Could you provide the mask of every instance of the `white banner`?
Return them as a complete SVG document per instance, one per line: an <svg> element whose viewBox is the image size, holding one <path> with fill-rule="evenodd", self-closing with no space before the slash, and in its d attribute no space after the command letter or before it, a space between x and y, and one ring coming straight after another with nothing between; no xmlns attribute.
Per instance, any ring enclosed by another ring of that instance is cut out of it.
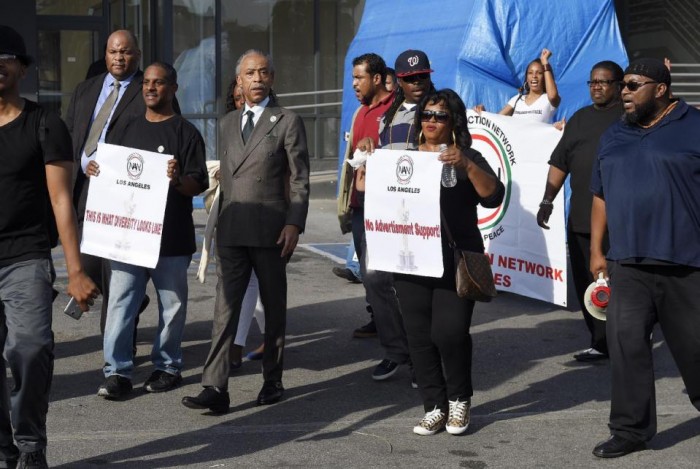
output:
<svg viewBox="0 0 700 469"><path fill-rule="evenodd" d="M437 159L439 153L399 150L376 150L367 160L365 203L365 227L367 242L368 269L433 277L441 277L443 273L439 208L441 163Z"/></svg>
<svg viewBox="0 0 700 469"><path fill-rule="evenodd" d="M165 209L170 181L167 176L167 162L174 156L108 144L98 144L96 160L99 164L99 176L91 177L84 220L81 252L130 264L151 268L155 267L158 262Z"/></svg>
<svg viewBox="0 0 700 469"><path fill-rule="evenodd" d="M565 236L563 189L554 202L554 209L549 222L550 230L544 230L537 225L536 216L543 194L549 166L547 162L562 133L549 124L543 124L485 112L479 115L470 110L468 114L469 127L473 140L473 147L483 155L506 187L503 203L495 209L478 208L479 226L484 239L486 250L490 257L497 289L516 293L563 306L567 304L567 264Z"/></svg>

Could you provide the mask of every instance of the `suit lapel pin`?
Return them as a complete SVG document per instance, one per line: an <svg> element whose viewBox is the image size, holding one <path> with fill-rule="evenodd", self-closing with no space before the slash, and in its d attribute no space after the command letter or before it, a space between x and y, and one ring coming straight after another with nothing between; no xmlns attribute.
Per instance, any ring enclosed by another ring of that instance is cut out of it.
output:
<svg viewBox="0 0 700 469"><path fill-rule="evenodd" d="M157 149L159 153L163 153L164 149L164 146L160 145Z"/></svg>
<svg viewBox="0 0 700 469"><path fill-rule="evenodd" d="M270 122L272 123L276 122L277 118L277 117L273 115L273 116L270 117Z"/></svg>

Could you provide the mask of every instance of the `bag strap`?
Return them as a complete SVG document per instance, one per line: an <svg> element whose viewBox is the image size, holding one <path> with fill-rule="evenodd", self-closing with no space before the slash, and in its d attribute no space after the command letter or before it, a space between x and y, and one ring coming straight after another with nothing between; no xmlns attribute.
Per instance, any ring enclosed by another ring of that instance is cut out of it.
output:
<svg viewBox="0 0 700 469"><path fill-rule="evenodd" d="M454 249L456 248L456 244L450 230L443 212L441 208L440 213L442 225L444 227L447 237L449 246Z"/></svg>

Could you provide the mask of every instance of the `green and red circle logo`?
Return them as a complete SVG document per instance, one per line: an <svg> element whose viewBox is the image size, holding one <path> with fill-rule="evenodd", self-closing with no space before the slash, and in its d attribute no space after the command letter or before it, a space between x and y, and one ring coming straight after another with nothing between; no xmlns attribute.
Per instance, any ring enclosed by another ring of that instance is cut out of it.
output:
<svg viewBox="0 0 700 469"><path fill-rule="evenodd" d="M510 200L511 192L511 163L509 159L509 149L506 148L501 140L493 132L486 128L481 127L469 129L473 140L472 147L481 153L505 187L505 193L503 201L497 208L486 208L479 205L477 210L478 216L478 226L481 231L489 230L498 225L505 215L507 211Z"/></svg>

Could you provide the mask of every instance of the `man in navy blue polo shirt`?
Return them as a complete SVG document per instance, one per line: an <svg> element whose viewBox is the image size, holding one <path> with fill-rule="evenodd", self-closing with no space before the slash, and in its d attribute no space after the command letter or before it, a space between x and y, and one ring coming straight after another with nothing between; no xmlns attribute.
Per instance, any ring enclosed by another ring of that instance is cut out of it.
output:
<svg viewBox="0 0 700 469"><path fill-rule="evenodd" d="M700 411L700 304L697 300L697 292L700 287L700 131L700 111L670 97L671 76L661 60L654 59L637 59L625 71L622 93L625 120L615 124L603 134L591 179L593 196L591 227L591 272L609 274L612 292L607 312L607 334L612 376L610 438L598 444L593 451L594 456L606 458L618 457L642 449L657 431L651 335L654 324L658 322L683 379L692 404ZM608 266L601 247L606 223L609 231L610 248L607 254Z"/></svg>

